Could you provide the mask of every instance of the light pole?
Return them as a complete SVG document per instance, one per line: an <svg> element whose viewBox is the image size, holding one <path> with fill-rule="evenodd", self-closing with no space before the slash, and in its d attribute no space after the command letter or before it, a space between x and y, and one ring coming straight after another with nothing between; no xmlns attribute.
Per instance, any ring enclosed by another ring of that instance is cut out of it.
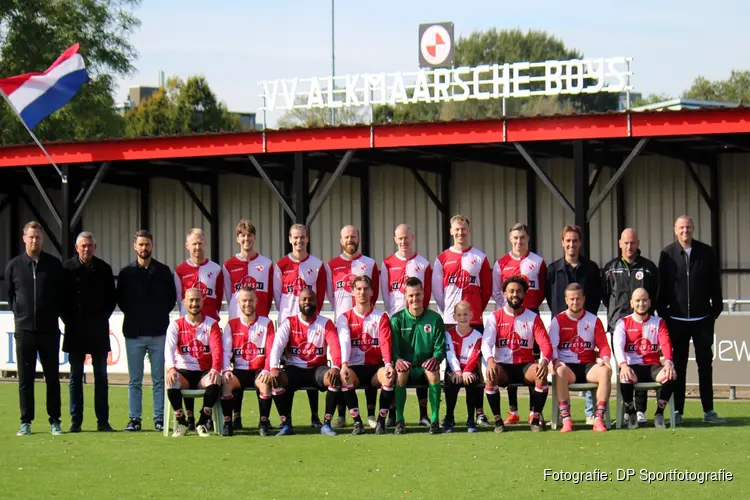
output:
<svg viewBox="0 0 750 500"><path fill-rule="evenodd" d="M335 10L334 6L335 0L331 0L331 46L332 68L332 79L331 83L335 91L335 24L335 19L334 14ZM335 126L335 108L332 107L331 112L331 124Z"/></svg>

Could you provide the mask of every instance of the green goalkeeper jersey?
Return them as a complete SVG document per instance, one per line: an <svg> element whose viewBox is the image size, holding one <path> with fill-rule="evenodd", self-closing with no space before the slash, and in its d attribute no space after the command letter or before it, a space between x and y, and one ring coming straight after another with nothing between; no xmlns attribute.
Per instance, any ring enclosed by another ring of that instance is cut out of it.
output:
<svg viewBox="0 0 750 500"><path fill-rule="evenodd" d="M418 317L413 316L407 309L403 309L391 317L392 341L392 352L394 364L399 358L409 362L414 366L418 367L427 360L434 357L441 361L445 358L445 328L441 316L433 310L425 309L422 315Z"/></svg>

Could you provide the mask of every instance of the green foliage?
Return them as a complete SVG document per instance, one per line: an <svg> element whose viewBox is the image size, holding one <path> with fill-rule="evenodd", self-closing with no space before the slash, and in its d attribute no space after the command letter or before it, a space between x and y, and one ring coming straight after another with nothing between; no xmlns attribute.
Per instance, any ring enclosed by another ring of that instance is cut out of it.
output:
<svg viewBox="0 0 750 500"><path fill-rule="evenodd" d="M360 123L369 123L370 113L369 108L363 107L343 107L335 110L333 115L331 109L317 108L306 109L304 108L297 108L285 111L283 115L278 119L277 124L278 128L283 128L306 127L312 128L323 127L334 125L350 125ZM297 97L296 103L307 102L304 98Z"/></svg>
<svg viewBox="0 0 750 500"><path fill-rule="evenodd" d="M644 97L632 100L631 107L637 107L667 101L674 99L675 98L668 95L669 94L657 93L652 93Z"/></svg>
<svg viewBox="0 0 750 500"><path fill-rule="evenodd" d="M160 89L144 102L127 112L125 118L127 136L149 136L241 130L240 119L231 114L223 103L217 100L216 95L212 92L204 76L193 76L184 81L178 78L169 78L165 89Z"/></svg>
<svg viewBox="0 0 750 500"><path fill-rule="evenodd" d="M36 71L44 71L63 51L76 42L81 43L81 54L85 59L91 82L84 86L72 102L40 123L35 132L41 140L69 140L123 136L125 122L113 111L114 76L133 74L134 68L132 62L138 54L127 38L141 24L131 11L141 0L0 0L0 78ZM0 105L0 144L30 143L30 138L6 103Z"/></svg>
<svg viewBox="0 0 750 500"><path fill-rule="evenodd" d="M683 95L686 98L715 101L750 103L750 71L746 70L740 70L734 69L731 73L730 77L726 80L711 81L702 76L697 77L691 86Z"/></svg>

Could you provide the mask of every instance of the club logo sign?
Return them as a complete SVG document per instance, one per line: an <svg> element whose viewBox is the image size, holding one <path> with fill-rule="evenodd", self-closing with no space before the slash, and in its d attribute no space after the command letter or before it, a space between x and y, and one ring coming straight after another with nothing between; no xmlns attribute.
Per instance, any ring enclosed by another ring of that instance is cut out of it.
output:
<svg viewBox="0 0 750 500"><path fill-rule="evenodd" d="M421 24L419 27L419 63L421 68L449 68L453 66L454 58L454 49L453 45L454 35L454 28L453 23L434 23L432 24Z"/></svg>
<svg viewBox="0 0 750 500"><path fill-rule="evenodd" d="M644 276L644 275L643 271L640 271L640 270L636 272L635 275L636 280L643 280Z"/></svg>

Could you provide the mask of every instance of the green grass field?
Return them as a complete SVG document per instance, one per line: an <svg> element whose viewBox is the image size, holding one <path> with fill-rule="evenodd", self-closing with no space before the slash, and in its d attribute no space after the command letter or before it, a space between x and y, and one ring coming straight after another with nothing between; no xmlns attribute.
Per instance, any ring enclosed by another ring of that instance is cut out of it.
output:
<svg viewBox="0 0 750 500"><path fill-rule="evenodd" d="M698 402L688 402L686 424L675 432L650 428L595 434L580 424L577 431L566 436L553 431L533 435L525 425L500 435L485 431L469 436L462 427L452 435L429 436L422 428L410 427L406 436L350 436L346 429L337 437L319 436L308 429L309 413L304 393L295 402L295 424L300 435L283 438L259 438L254 431L243 431L231 438L199 438L193 434L181 439L166 438L155 432L101 434L94 432L93 386L86 386L87 409L83 433L51 437L44 412L44 384L36 385L37 413L31 437L17 437L18 411L17 384L0 382L0 499L60 498L118 499L123 498L309 499L336 498L488 498L493 497L620 498L749 498L750 492L750 403L719 403L716 410L729 421L724 427L707 427L700 423ZM653 472L675 469L697 471L730 471L734 481L699 484L695 482L643 482L638 478L641 467ZM544 469L591 472L596 469L615 474L617 469L636 469L636 476L628 481L580 482L556 482L544 479ZM127 390L123 387L110 388L111 423L120 431L127 421ZM254 425L258 417L254 397L245 397L244 421ZM151 430L151 389L144 389L144 423ZM416 398L411 394L407 403L407 420L416 421ZM67 431L67 385L63 385L63 429ZM578 423L583 414L583 399L572 402ZM458 402L457 421L466 418L462 399ZM272 421L279 424L274 410Z"/></svg>

